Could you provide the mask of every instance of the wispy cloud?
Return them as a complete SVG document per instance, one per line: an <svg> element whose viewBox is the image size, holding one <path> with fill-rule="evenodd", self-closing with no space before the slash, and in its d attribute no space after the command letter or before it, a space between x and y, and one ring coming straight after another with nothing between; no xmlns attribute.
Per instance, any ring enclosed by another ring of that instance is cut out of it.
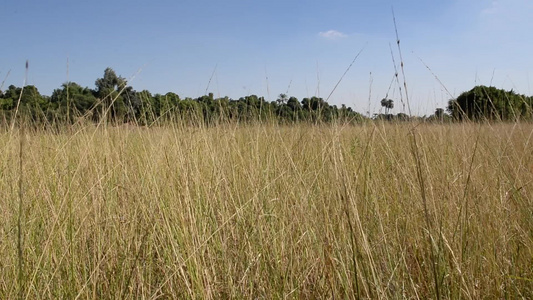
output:
<svg viewBox="0 0 533 300"><path fill-rule="evenodd" d="M347 35L341 32L334 30L328 30L330 31L320 32L319 31L319 36L326 39L333 40L339 39L347 37Z"/></svg>

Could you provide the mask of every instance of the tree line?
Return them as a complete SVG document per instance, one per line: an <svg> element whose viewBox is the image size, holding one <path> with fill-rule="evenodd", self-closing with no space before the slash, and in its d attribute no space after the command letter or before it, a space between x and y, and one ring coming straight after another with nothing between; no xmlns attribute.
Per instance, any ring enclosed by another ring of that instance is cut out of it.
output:
<svg viewBox="0 0 533 300"><path fill-rule="evenodd" d="M51 123L74 122L81 119L99 122L103 119L116 124L132 122L136 124L145 125L181 120L211 124L227 120L243 122L262 120L274 120L282 123L305 122L331 122L338 119L344 122L361 122L364 117L350 107L331 105L319 97L304 98L301 102L296 98L281 93L276 101L269 101L256 95L245 96L238 99L222 98L215 98L212 93L196 98L181 98L177 93L153 94L146 90L136 92L123 77L119 76L111 68L107 68L102 78L96 80L94 89L83 87L74 82L66 82L59 88L54 90L51 96L41 95L35 86L16 87L11 84L6 91L0 91L0 113L4 121L9 120L17 115L29 116L34 122L47 122Z"/></svg>
<svg viewBox="0 0 533 300"><path fill-rule="evenodd" d="M149 125L177 121L200 122L207 125L227 121L250 122L267 120L282 123L309 122L326 123L335 121L357 123L370 119L344 105L331 105L319 97L304 98L300 101L283 93L274 101L266 101L264 97L249 95L238 99L222 98L215 98L212 93L196 98L181 98L178 94L171 92L164 94L152 94L147 90L135 91L123 77L117 75L111 68L107 68L102 78L96 80L94 89L83 87L74 82L66 82L59 88L54 90L51 96L41 95L35 86L16 87L12 85L4 91L0 90L0 119L7 123L15 117L23 116L37 123L43 122L56 124L71 123L81 120L98 122L103 120L117 124L124 123L133 123L141 125ZM443 108L437 108L434 114L428 117L411 117L404 113L390 114L395 102L390 99L380 100L385 112L374 115L372 119L391 121L406 121L415 119L427 121L500 120L530 120L532 116L533 98L492 87L478 86L454 99L449 101L446 114Z"/></svg>

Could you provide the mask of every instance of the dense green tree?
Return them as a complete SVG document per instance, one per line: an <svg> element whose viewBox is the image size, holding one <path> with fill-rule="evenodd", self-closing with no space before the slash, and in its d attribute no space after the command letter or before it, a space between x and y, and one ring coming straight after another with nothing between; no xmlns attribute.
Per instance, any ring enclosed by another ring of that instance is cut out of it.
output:
<svg viewBox="0 0 533 300"><path fill-rule="evenodd" d="M97 104L101 105L97 111L102 118L105 114L109 121L118 122L123 122L132 121L138 113L141 104L135 92L132 88L127 86L127 81L123 78L117 75L114 70L110 68L106 68L103 77L96 80L95 83L96 89L95 94L99 100Z"/></svg>
<svg viewBox="0 0 533 300"><path fill-rule="evenodd" d="M147 89L137 93L136 95L139 101L140 106L138 111L137 122L142 125L147 125L151 124L156 120L158 116L155 110L155 100L151 93Z"/></svg>
<svg viewBox="0 0 533 300"><path fill-rule="evenodd" d="M14 85L10 85L0 100L0 106L3 111L12 111L8 113L4 113L4 116L10 117L13 116L18 106L18 116L25 116L37 121L44 120L48 111L50 102L48 97L41 95L36 87L32 85L25 86L24 88L16 87Z"/></svg>
<svg viewBox="0 0 533 300"><path fill-rule="evenodd" d="M72 121L76 117L83 116L87 114L90 116L92 114L92 110L97 102L97 100L94 95L94 91L88 88L84 88L74 82L66 82L58 89L54 90L50 98L50 106L54 111L57 118L63 117L68 118Z"/></svg>
<svg viewBox="0 0 533 300"><path fill-rule="evenodd" d="M125 105L126 109L125 121L137 121L137 118L140 116L141 106L142 105L140 97L137 93L131 86L124 87L122 90L121 96Z"/></svg>
<svg viewBox="0 0 533 300"><path fill-rule="evenodd" d="M436 109L434 114L437 119L442 119L444 115L444 109L442 108L438 108Z"/></svg>
<svg viewBox="0 0 533 300"><path fill-rule="evenodd" d="M110 68L106 68L104 72L104 76L101 78L99 78L95 81L97 96L101 98L108 96L108 93L112 91L116 91L125 87L126 83L125 79L117 75L114 70Z"/></svg>
<svg viewBox="0 0 533 300"><path fill-rule="evenodd" d="M327 107L328 105L322 98L316 97L313 97L309 98L304 98L302 101L302 105L303 109L312 111L316 111L321 110Z"/></svg>
<svg viewBox="0 0 533 300"><path fill-rule="evenodd" d="M481 86L476 86L472 90L462 93L457 99L449 101L448 110L454 119L459 120L467 119L472 120L508 120L531 119L532 98L517 94L513 91L507 91L493 87Z"/></svg>
<svg viewBox="0 0 533 300"><path fill-rule="evenodd" d="M2 94L2 98L0 100L0 108L3 110L10 110L14 109L17 103L20 93L21 89L14 86L15 85L10 85L6 91Z"/></svg>
<svg viewBox="0 0 533 300"><path fill-rule="evenodd" d="M302 109L302 107L300 103L296 97L290 97L287 102L287 106L293 111L298 111Z"/></svg>

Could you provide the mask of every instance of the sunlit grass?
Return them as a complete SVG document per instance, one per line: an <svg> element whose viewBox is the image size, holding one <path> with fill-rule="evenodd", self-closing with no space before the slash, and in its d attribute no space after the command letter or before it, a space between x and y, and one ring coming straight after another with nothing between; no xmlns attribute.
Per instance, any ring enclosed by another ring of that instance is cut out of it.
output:
<svg viewBox="0 0 533 300"><path fill-rule="evenodd" d="M436 287L443 298L533 298L533 153L531 124L508 124L398 125L370 123L362 126L260 125L251 126L223 125L211 128L171 126L150 128L83 125L61 134L35 128L24 131L22 203L23 281L18 280L17 227L19 200L19 131L4 130L0 135L0 181L2 220L0 224L0 299L13 299L22 288L25 298L81 298L85 299L192 298L436 298Z"/></svg>

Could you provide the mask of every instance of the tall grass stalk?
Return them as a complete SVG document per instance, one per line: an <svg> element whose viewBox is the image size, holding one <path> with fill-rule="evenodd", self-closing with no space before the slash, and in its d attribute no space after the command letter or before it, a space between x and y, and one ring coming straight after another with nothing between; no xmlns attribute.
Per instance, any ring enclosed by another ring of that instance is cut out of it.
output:
<svg viewBox="0 0 533 300"><path fill-rule="evenodd" d="M17 226L17 247L18 269L18 286L19 294L18 298L23 299L25 284L24 268L23 235L23 225L24 197L23 183L24 181L24 169L23 165L24 155L24 139L25 141L24 134L25 136L24 124L21 124L21 128L19 130L19 147L18 160L19 164L18 171L19 169L18 188L18 203Z"/></svg>
<svg viewBox="0 0 533 300"><path fill-rule="evenodd" d="M18 183L18 203L17 226L17 248L18 270L18 299L23 299L25 291L24 257L23 230L23 226L24 196L23 184L24 180L24 170L23 166L24 154L25 129L26 125L24 122L24 115L20 119L20 128L18 129L19 135L19 145L18 160L19 164L18 168L19 172ZM21 101L23 92L28 78L29 62L26 60L25 69L25 77L23 86L17 102L16 110L11 127L11 133L13 133L18 111Z"/></svg>
<svg viewBox="0 0 533 300"><path fill-rule="evenodd" d="M418 137L416 131L418 125L414 125L410 131L411 143L411 151L416 164L416 173L420 189L421 198L423 206L427 236L427 245L429 249L431 262L431 267L434 283L435 295L437 299L441 299L441 281L438 275L440 267L440 250L442 243L442 227L439 226L438 242L434 242L434 224L429 212L428 205L428 201L426 193L426 180L424 174L418 141ZM400 60L400 67L402 75L404 91L409 115L412 115L410 104L409 93L407 86L407 80L405 74L404 62L400 42L394 9L392 9L392 14L396 37L396 42ZM395 66L397 82L399 83L396 64L393 57L393 62ZM399 84L400 94L402 96L402 91ZM434 215L438 214L435 208Z"/></svg>

